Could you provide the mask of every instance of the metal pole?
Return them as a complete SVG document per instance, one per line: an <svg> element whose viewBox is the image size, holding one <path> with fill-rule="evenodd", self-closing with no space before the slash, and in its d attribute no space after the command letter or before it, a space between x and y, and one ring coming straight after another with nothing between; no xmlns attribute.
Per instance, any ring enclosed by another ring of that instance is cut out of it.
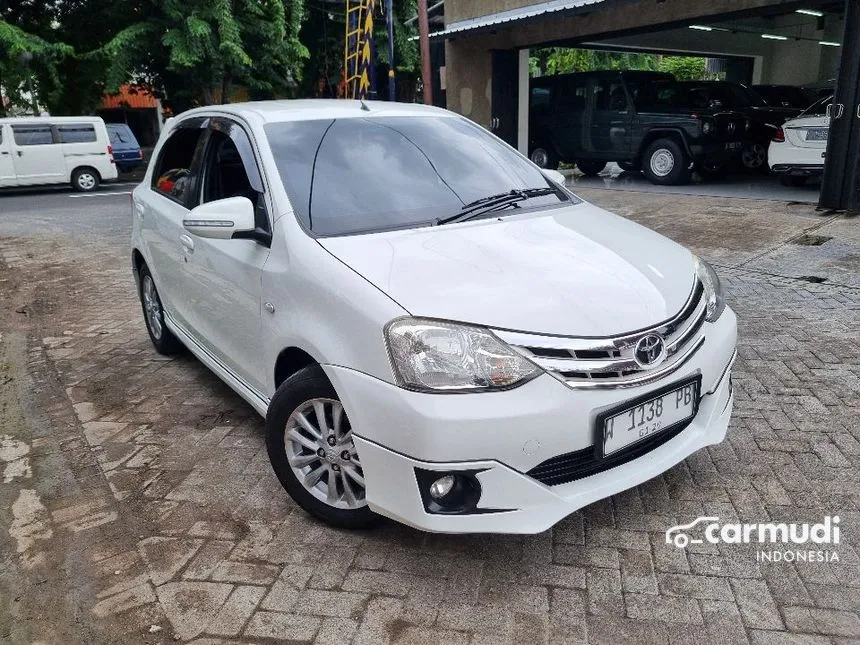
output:
<svg viewBox="0 0 860 645"><path fill-rule="evenodd" d="M429 25L427 5L427 0L418 0L417 4L417 8L419 28L419 35L422 69L423 100L426 105L433 105L432 94L431 66L430 55L429 32Z"/></svg>
<svg viewBox="0 0 860 645"><path fill-rule="evenodd" d="M386 0L387 30L388 28L388 56L389 60L388 83L388 87L389 101L396 101L395 71L394 54L394 32L393 17L392 0Z"/></svg>

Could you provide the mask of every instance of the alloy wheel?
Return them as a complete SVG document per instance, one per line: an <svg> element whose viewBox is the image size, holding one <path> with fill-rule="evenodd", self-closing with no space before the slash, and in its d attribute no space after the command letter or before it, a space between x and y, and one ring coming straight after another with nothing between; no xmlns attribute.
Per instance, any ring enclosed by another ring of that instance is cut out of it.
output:
<svg viewBox="0 0 860 645"><path fill-rule="evenodd" d="M541 168L546 168L549 163L549 155L546 149L542 148L537 148L532 151L531 156L531 160L533 163Z"/></svg>
<svg viewBox="0 0 860 645"><path fill-rule="evenodd" d="M362 467L352 437L352 431L341 402L331 398L315 398L302 403L290 416L286 425L284 441L288 463L301 485L316 498L334 508L347 509L357 509L367 505Z"/></svg>
<svg viewBox="0 0 860 645"><path fill-rule="evenodd" d="M152 335L156 340L160 340L163 332L162 319L162 311L160 301L153 281L150 275L146 274L143 279L142 292L143 304L147 325Z"/></svg>
<svg viewBox="0 0 860 645"><path fill-rule="evenodd" d="M767 152L764 146L759 143L757 143L744 148L742 155L742 162L744 166L749 169L759 169L765 164L767 156Z"/></svg>
<svg viewBox="0 0 860 645"><path fill-rule="evenodd" d="M95 176L91 173L87 172L83 172L78 175L77 181L78 185L82 190L87 191L91 190L95 187L96 181Z"/></svg>

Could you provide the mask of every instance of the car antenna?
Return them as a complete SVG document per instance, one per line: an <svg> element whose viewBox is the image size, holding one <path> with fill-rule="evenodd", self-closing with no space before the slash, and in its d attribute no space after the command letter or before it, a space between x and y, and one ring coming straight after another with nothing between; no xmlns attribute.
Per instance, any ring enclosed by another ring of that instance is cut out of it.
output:
<svg viewBox="0 0 860 645"><path fill-rule="evenodd" d="M370 108L365 101L363 97L360 97L361 110L364 111L371 111Z"/></svg>

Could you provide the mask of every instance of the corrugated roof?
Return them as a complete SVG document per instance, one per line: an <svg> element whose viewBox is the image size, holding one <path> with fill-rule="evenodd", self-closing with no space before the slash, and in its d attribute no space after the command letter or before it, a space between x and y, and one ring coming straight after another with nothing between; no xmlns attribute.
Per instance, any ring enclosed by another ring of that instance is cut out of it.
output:
<svg viewBox="0 0 860 645"><path fill-rule="evenodd" d="M607 0L549 0L549 1L478 17L449 23L444 30L431 33L430 38L439 37L491 27L506 23L510 23L554 13L576 9L605 2Z"/></svg>

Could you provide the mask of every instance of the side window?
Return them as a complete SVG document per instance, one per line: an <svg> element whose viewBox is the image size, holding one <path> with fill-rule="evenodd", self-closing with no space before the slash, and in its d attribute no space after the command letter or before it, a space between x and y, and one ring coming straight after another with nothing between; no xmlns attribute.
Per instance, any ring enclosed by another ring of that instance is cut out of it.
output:
<svg viewBox="0 0 860 645"><path fill-rule="evenodd" d="M162 148L153 175L152 189L188 207L192 207L190 200L194 183L192 173L194 156L203 131L200 127L180 127L171 135Z"/></svg>
<svg viewBox="0 0 860 645"><path fill-rule="evenodd" d="M50 125L12 125L13 134L16 144L20 146L45 145L54 143Z"/></svg>
<svg viewBox="0 0 860 645"><path fill-rule="evenodd" d="M565 110L582 111L586 108L587 87L585 82L576 83L563 81L558 83L557 88L559 107Z"/></svg>
<svg viewBox="0 0 860 645"><path fill-rule="evenodd" d="M246 134L237 124L216 119L210 126L211 131L204 164L201 198L201 203L236 197L246 197L255 205L256 226L264 230L270 230L268 218L262 193L262 184L254 159L253 150Z"/></svg>
<svg viewBox="0 0 860 645"><path fill-rule="evenodd" d="M97 141L95 127L90 124L67 124L58 126L57 130L59 135L59 139L60 143L89 143Z"/></svg>
<svg viewBox="0 0 860 645"><path fill-rule="evenodd" d="M617 81L603 80L597 80L594 85L595 99L595 109L599 111L627 112L627 96L621 83Z"/></svg>

